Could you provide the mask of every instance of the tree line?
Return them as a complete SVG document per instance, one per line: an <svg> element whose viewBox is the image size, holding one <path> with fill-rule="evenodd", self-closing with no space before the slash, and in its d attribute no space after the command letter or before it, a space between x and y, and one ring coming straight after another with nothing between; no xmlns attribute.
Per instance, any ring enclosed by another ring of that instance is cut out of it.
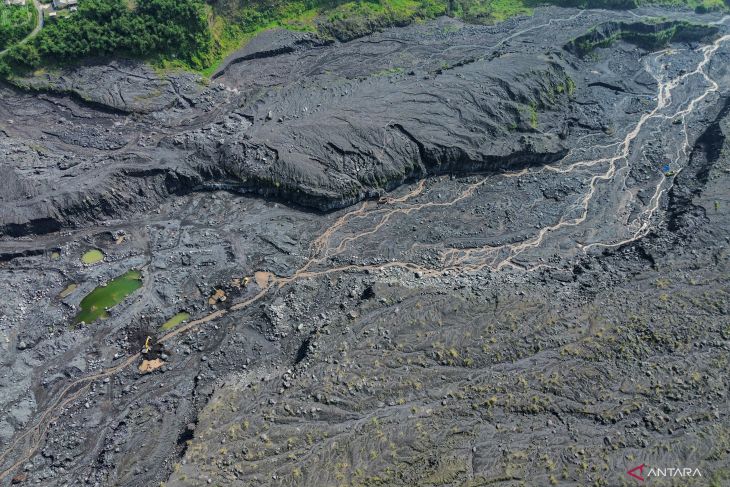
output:
<svg viewBox="0 0 730 487"><path fill-rule="evenodd" d="M147 58L157 55L178 60L194 69L200 69L208 65L211 57L212 39L208 24L208 12L202 0L137 0L133 3L123 0L80 0L77 12L67 16L49 19L38 35L31 41L13 48L3 61L17 68L31 69L46 64L62 64L85 58L102 57L112 55Z"/></svg>

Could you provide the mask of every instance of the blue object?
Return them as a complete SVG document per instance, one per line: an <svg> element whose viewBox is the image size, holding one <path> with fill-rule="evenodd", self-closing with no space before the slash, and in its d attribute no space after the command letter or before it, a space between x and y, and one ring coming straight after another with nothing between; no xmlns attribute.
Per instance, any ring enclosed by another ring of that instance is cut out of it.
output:
<svg viewBox="0 0 730 487"><path fill-rule="evenodd" d="M671 169L670 165L669 164L665 164L662 168L662 171L666 173L670 171Z"/></svg>

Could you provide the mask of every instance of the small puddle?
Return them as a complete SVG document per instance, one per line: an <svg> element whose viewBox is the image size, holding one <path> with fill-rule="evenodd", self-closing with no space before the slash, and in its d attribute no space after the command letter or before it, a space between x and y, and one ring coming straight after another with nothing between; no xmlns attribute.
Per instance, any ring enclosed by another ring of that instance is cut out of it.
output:
<svg viewBox="0 0 730 487"><path fill-rule="evenodd" d="M77 284L73 283L67 286L64 290L59 293L59 297L61 298L65 298L72 294L77 288Z"/></svg>
<svg viewBox="0 0 730 487"><path fill-rule="evenodd" d="M93 249L84 253L81 258L82 263L89 265L92 265L102 261L104 259L104 255L101 250L97 249Z"/></svg>
<svg viewBox="0 0 730 487"><path fill-rule="evenodd" d="M131 270L124 274L103 285L96 288L83 298L80 304L81 310L74 319L74 323L78 324L82 322L88 324L92 323L100 318L103 319L108 318L107 309L113 307L142 286L142 279L140 271L136 270Z"/></svg>
<svg viewBox="0 0 730 487"><path fill-rule="evenodd" d="M175 327L183 322L189 318L190 314L186 312L179 312L161 326L161 330L169 330Z"/></svg>

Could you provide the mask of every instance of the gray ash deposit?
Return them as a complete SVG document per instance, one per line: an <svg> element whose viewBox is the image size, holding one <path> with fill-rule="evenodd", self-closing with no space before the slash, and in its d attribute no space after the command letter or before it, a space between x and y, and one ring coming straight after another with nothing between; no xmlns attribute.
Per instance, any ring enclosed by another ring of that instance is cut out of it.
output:
<svg viewBox="0 0 730 487"><path fill-rule="evenodd" d="M702 477L664 478L666 485L724 485L730 480L728 416L730 185L730 20L714 15L646 8L630 12L537 8L534 15L491 26L468 25L449 19L390 29L345 42L277 31L266 32L230 58L209 83L187 73L164 76L133 62L89 65L0 86L0 400L0 485L249 486L632 485L627 471L639 465L700 469ZM105 304L103 292L93 294L107 316L92 323L74 323L84 298L132 269L139 271L143 286ZM84 262L81 256L98 248L104 259Z"/></svg>

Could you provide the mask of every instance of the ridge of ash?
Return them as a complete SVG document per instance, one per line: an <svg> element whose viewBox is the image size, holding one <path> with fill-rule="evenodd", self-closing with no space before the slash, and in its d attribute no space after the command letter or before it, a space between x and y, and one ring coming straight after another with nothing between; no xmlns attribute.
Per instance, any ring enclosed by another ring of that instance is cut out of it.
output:
<svg viewBox="0 0 730 487"><path fill-rule="evenodd" d="M242 48L233 53L224 60L220 67L210 78L214 80L224 75L232 65L255 59L259 59L287 54L310 47L324 46L332 43L331 40L321 38L312 33L292 31L280 28L265 31L255 37Z"/></svg>
<svg viewBox="0 0 730 487"><path fill-rule="evenodd" d="M728 116L730 112L730 97L723 97L720 110L712 122L696 141L691 152L688 165L677 177L669 193L669 199L667 217L668 227L672 232L685 231L691 231L692 227L707 220L705 208L693 203L694 198L701 194L708 181L710 171L714 165L721 157L723 148L727 144Z"/></svg>
<svg viewBox="0 0 730 487"><path fill-rule="evenodd" d="M413 26L397 30L400 37L395 43L388 31L342 44L321 42L310 35L267 33L231 59L211 86L201 89L189 76L159 78L147 68L122 61L105 67L85 66L56 80L45 78L26 81L32 87L53 86L54 94L37 95L4 88L0 118L13 121L0 134L0 173L2 180L0 235L19 236L52 232L86 223L138 214L174 194L221 189L258 195L321 211L337 210L422 177L452 173L497 172L553 163L567 154L569 143L565 129L571 116L571 95L565 87L573 85L574 69L564 54L546 56L541 49L520 50L462 63L473 55L452 48L444 62L434 58L454 40L429 26ZM495 37L488 28L469 28L469 43L489 45ZM414 58L403 68L393 66L393 51L414 48ZM99 82L108 87L83 104ZM114 110L98 110L99 102ZM433 43L422 42L429 35Z"/></svg>
<svg viewBox="0 0 730 487"><path fill-rule="evenodd" d="M702 42L707 41L719 33L718 26L698 24L685 21L669 20L661 22L635 22L611 21L602 23L592 28L586 33L565 44L564 48L568 51L582 57L588 54L596 48L607 47L619 40L648 49L657 49L663 47L672 42Z"/></svg>
<svg viewBox="0 0 730 487"><path fill-rule="evenodd" d="M0 118L12 121L0 131L0 234L14 237L52 232L84 224L140 214L172 195L213 189L247 193L325 212L343 208L420 178L446 174L495 173L554 163L565 157L575 138L605 117L607 95L595 95L580 70L581 60L570 51L530 43L497 47L499 37L491 28L474 26L445 33L438 22L388 30L344 43L329 43L311 35L274 31L263 34L231 58L211 85L205 88L188 75L160 77L148 68L124 61L104 66L84 66L57 79L44 78L25 81L37 90L50 85L57 94L34 95L4 88ZM550 45L605 44L607 38L643 36L646 31L670 41L705 38L718 28L668 21L656 24L607 22L587 35L584 23L551 33ZM619 81L626 92L642 91L639 79ZM406 50L410 55L395 63L393 55ZM98 103L113 108L99 111Z"/></svg>

